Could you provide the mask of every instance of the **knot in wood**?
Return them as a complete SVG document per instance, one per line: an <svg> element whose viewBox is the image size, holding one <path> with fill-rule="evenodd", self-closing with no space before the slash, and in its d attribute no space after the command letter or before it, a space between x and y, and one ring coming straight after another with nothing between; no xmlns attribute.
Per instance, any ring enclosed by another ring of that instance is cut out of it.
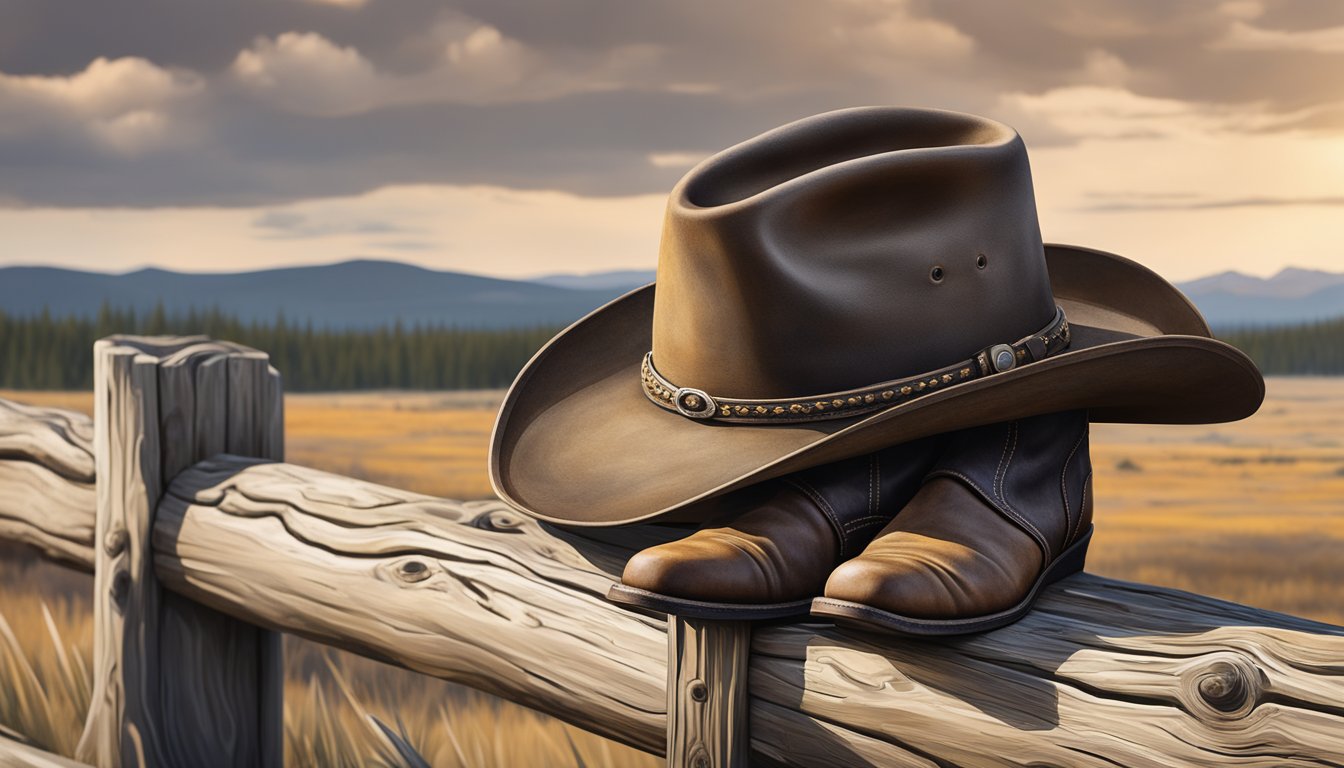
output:
<svg viewBox="0 0 1344 768"><path fill-rule="evenodd" d="M112 557L120 556L126 545L128 537L125 528L118 526L109 530L105 536L104 547L106 554Z"/></svg>
<svg viewBox="0 0 1344 768"><path fill-rule="evenodd" d="M1250 701L1253 684L1246 672L1234 664L1224 661L1215 661L1197 675L1196 687L1202 699L1211 707L1221 712L1232 713L1241 709Z"/></svg>
<svg viewBox="0 0 1344 768"><path fill-rule="evenodd" d="M421 560L415 559L409 559L402 562L396 571L399 578L409 583L413 583L422 581L428 578L431 574L431 570L428 564Z"/></svg>
<svg viewBox="0 0 1344 768"><path fill-rule="evenodd" d="M700 703L707 701L708 697L708 692L706 684L703 680L696 678L691 681L688 685L688 694L693 701Z"/></svg>
<svg viewBox="0 0 1344 768"><path fill-rule="evenodd" d="M516 514L509 510L503 509L492 509L481 513L470 522L472 526L480 529L499 532L517 532L523 524L522 519Z"/></svg>

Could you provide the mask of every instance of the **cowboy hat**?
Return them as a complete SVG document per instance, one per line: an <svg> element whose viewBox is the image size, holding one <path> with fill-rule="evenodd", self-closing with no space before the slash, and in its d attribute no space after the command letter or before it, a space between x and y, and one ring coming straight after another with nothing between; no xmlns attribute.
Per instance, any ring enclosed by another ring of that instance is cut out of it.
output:
<svg viewBox="0 0 1344 768"><path fill-rule="evenodd" d="M1212 424L1253 414L1263 398L1263 379L1246 355L1214 338L1197 310L1175 287L1134 261L1100 251L1041 242L1026 150L1015 130L989 119L947 111L874 107L836 111L797 121L737 145L698 164L670 193L655 281L603 306L559 333L527 363L505 397L491 436L490 481L501 499L543 520L579 526L704 519L711 499L766 479L930 435L1051 412L1087 408L1093 421Z"/></svg>

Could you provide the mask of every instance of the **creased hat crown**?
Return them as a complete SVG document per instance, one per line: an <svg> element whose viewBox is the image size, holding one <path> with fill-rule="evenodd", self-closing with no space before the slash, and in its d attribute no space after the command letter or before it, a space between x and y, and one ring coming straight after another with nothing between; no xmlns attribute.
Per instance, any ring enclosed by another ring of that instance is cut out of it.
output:
<svg viewBox="0 0 1344 768"><path fill-rule="evenodd" d="M707 159L684 177L670 196L661 243L653 319L653 357L661 373L674 382L730 397L783 398L848 389L931 370L968 357L994 344L1014 342L1048 324L1055 312L1036 213L1028 159L1021 138L1008 126L983 118L946 111L892 108L860 108L822 114L784 126Z"/></svg>

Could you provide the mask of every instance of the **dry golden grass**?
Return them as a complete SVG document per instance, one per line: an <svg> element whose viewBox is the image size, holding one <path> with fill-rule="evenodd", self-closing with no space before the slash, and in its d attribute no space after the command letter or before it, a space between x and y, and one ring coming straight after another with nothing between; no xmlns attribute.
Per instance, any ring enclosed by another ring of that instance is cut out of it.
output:
<svg viewBox="0 0 1344 768"><path fill-rule="evenodd" d="M1255 416L1234 424L1186 426L1098 425L1093 429L1097 533L1089 554L1088 569L1104 575L1174 587L1344 625L1344 559L1338 554L1344 541L1344 378L1269 379L1267 400Z"/></svg>
<svg viewBox="0 0 1344 768"><path fill-rule="evenodd" d="M1265 407L1253 418L1231 425L1189 426L1096 425L1093 433L1097 534L1089 556L1088 570L1109 576L1175 587L1344 625L1344 566L1338 553L1344 540L1344 378L1336 379L1271 379ZM390 762L389 744L371 724L367 714L406 732L408 739L433 765L656 765L662 762L524 709L458 687L287 637L286 748L290 765L364 765ZM286 405L287 457L293 462L440 496L475 499L491 495L485 475L486 443L500 392L468 393L372 393L287 396ZM68 754L87 703L87 676L77 668L89 659L88 578L0 552L0 615L8 617L17 645L34 670L30 676L9 641L0 637L0 680L39 681L0 690L0 723ZM86 393L0 393L0 397L89 411L92 397ZM59 642L54 640L43 615L43 598L50 605ZM64 646L70 674L54 648Z"/></svg>
<svg viewBox="0 0 1344 768"><path fill-rule="evenodd" d="M343 394L289 394L285 398L286 460L295 463L433 495L462 499L486 499L493 495L486 474L487 440L501 395L499 391L422 393L406 392L367 392ZM92 414L92 393L81 392L0 391L0 398Z"/></svg>
<svg viewBox="0 0 1344 768"><path fill-rule="evenodd" d="M90 702L90 669L93 634L93 615L87 594L71 590L67 595L50 588L69 589L91 579L56 567L13 556L19 551L11 545L0 547L0 577L5 588L0 590L0 733L12 736L20 734L46 750L72 756L80 734L80 727ZM47 576L63 584L51 584Z"/></svg>
<svg viewBox="0 0 1344 768"><path fill-rule="evenodd" d="M92 416L93 402L92 392L74 391L36 391L0 389L0 398L11 400L37 406L54 407L77 411Z"/></svg>
<svg viewBox="0 0 1344 768"><path fill-rule="evenodd" d="M289 660L290 673L285 692L286 765L359 768L375 761L397 766L392 746L372 718L388 725L431 765L458 768L488 766L657 766L663 761L597 737L530 710L469 691L440 684L434 681L329 649L309 645L298 652L308 664L321 665L304 678L294 674L304 664Z"/></svg>
<svg viewBox="0 0 1344 768"><path fill-rule="evenodd" d="M357 768L373 765L400 765L390 741L373 722L374 717L398 732L430 765L463 768L470 766L658 766L662 761L527 709L457 686L290 636L286 636L285 763L290 766ZM0 734L23 739L44 750L73 756L90 700L89 666L92 654L91 577L40 561L14 546L0 544Z"/></svg>
<svg viewBox="0 0 1344 768"><path fill-rule="evenodd" d="M291 462L438 496L463 499L479 499L493 496L486 472L488 438L501 393L489 391L440 393L369 393L322 395L291 395L286 398L286 459Z"/></svg>

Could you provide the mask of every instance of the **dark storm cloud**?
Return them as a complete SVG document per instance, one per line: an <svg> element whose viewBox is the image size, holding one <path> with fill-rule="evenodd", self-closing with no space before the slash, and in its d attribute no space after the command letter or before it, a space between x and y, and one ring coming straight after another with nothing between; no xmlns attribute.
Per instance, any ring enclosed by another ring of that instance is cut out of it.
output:
<svg viewBox="0 0 1344 768"><path fill-rule="evenodd" d="M95 57L141 56L163 66L175 66L210 72L226 66L258 36L273 36L293 30L314 31L393 63L399 48L422 32L444 10L445 4L434 0L393 0L385 3L371 2L360 8L285 0L126 0L72 4L47 0L6 0L0 12L0 69L11 74L67 74L81 70Z"/></svg>
<svg viewBox="0 0 1344 768"><path fill-rule="evenodd" d="M303 116L253 109L230 101L195 117L210 124L212 143L206 150L189 149L138 157L108 157L61 136L7 143L0 137L0 194L39 205L260 205L318 196L356 194L378 186L399 183L493 184L525 189L562 189L590 195L633 194L669 188L685 169L654 167L646 156L655 151L690 151L734 143L783 122L840 105L818 95L801 95L746 105L712 96L632 92L577 95L547 102L498 105L426 105L397 107L344 117Z"/></svg>
<svg viewBox="0 0 1344 768"><path fill-rule="evenodd" d="M10 0L0 12L0 102L0 199L40 205L253 205L362 191L394 183L481 183L609 195L665 191L685 169L657 167L650 153L707 153L789 119L830 108L865 103L909 103L985 112L1012 121L1035 146L1076 140L1044 117L1011 111L1001 96L1087 84L1122 87L1142 96L1233 106L1255 103L1288 116L1282 126L1337 131L1344 126L1340 109L1312 109L1344 94L1344 54L1294 49L1294 35L1344 23L1344 5L1297 1L1270 3L1173 3L1162 0L1047 0L1027 6L984 0L914 1L832 0L785 5L777 0L663 0L659 2L499 0L370 0L358 7L296 0L128 0L79 6L40 0ZM136 71L119 80L84 76L92 60L140 57L181 81L148 89L168 74ZM1279 50L1253 50L1226 43L1234 23L1286 33ZM84 77L86 88L20 81L20 75ZM261 71L247 81L231 69L248 48ZM473 47L488 49L476 66L453 69ZM498 36L467 36L481 26ZM89 95L101 88L117 99Z"/></svg>

